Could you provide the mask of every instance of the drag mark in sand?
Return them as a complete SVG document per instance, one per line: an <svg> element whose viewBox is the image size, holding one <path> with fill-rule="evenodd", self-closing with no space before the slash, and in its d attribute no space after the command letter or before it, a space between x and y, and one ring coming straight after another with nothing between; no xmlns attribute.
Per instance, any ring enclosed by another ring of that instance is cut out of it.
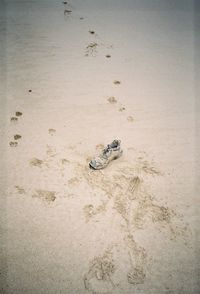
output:
<svg viewBox="0 0 200 294"><path fill-rule="evenodd" d="M180 223L177 226L176 221L178 217L175 211L167 206L159 205L150 191L150 187L146 185L146 178L148 177L163 176L163 173L158 169L153 161L145 160L144 155L136 157L135 161L125 164L111 172L107 170L96 171L92 171L77 162L75 170L77 174L83 177L90 188L95 191L100 191L101 195L107 198L103 206L98 206L95 208L93 204L86 205L83 209L87 222L93 219L98 213L101 218L101 213L105 213L107 205L111 200L113 203L113 209L121 216L124 221L124 243L126 247L130 262L130 268L127 274L127 282L133 285L143 284L145 280L148 263L148 256L146 250L135 241L134 235L135 231L147 228L150 224L155 225L159 232L164 229L168 232L171 240L175 240L176 236L184 238L187 228ZM88 276L92 275L91 278L96 275L95 268L94 264L90 269L87 276L84 281L87 290L92 291L90 284L88 282ZM91 293L105 293L99 290Z"/></svg>
<svg viewBox="0 0 200 294"><path fill-rule="evenodd" d="M68 185L71 186L75 186L79 183L79 179L76 177L74 177L68 180Z"/></svg>
<svg viewBox="0 0 200 294"><path fill-rule="evenodd" d="M160 170L158 170L155 166L154 162L153 161L151 162L148 161L143 159L144 158L139 157L138 164L139 168L147 174L154 176L159 176L163 175Z"/></svg>
<svg viewBox="0 0 200 294"><path fill-rule="evenodd" d="M103 150L104 146L104 144L100 143L98 144L97 144L95 148L97 149L95 150Z"/></svg>
<svg viewBox="0 0 200 294"><path fill-rule="evenodd" d="M129 235L124 238L124 240L125 242L129 251L128 252L131 266L130 270L127 275L127 279L129 283L134 285L139 284L143 284L146 276L145 271L145 269L144 271L147 261L147 255L145 249L137 244L134 239L132 235Z"/></svg>

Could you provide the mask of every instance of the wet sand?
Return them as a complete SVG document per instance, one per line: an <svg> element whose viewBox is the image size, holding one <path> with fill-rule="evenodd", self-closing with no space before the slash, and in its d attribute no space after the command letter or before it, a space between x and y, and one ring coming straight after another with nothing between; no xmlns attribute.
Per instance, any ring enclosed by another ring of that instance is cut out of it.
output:
<svg viewBox="0 0 200 294"><path fill-rule="evenodd" d="M197 240L198 221L196 179L199 172L196 135L197 128L195 90L195 55L194 9L192 1L122 1L79 1L17 1L5 1L6 6L2 4L1 39L3 43L0 53L3 67L1 74L1 181L1 248L0 293L29 294L102 293L197 294L199 290L197 271L199 267ZM89 161L114 139L122 139L123 156L101 171L93 171L88 168Z"/></svg>

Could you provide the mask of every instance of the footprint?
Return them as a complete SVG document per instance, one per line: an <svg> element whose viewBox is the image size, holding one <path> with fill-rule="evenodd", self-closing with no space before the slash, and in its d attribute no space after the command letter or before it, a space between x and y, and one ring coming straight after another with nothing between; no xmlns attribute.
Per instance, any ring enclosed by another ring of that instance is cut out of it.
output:
<svg viewBox="0 0 200 294"><path fill-rule="evenodd" d="M113 83L116 85L122 84L121 83L121 81L117 80L116 79Z"/></svg>
<svg viewBox="0 0 200 294"><path fill-rule="evenodd" d="M18 119L17 117L11 117L10 121L11 119L11 122L15 122L19 120Z"/></svg>
<svg viewBox="0 0 200 294"><path fill-rule="evenodd" d="M18 143L19 142L14 142L12 141L8 144L12 147L17 147Z"/></svg>
<svg viewBox="0 0 200 294"><path fill-rule="evenodd" d="M68 15L72 13L72 11L67 9L64 10L64 15L68 14Z"/></svg>
<svg viewBox="0 0 200 294"><path fill-rule="evenodd" d="M110 104L114 104L117 103L117 99L113 96L112 96L107 99Z"/></svg>
<svg viewBox="0 0 200 294"><path fill-rule="evenodd" d="M15 187L17 190L18 194L25 194L25 192L24 188L23 188L19 186L15 186Z"/></svg>
<svg viewBox="0 0 200 294"><path fill-rule="evenodd" d="M56 130L51 128L48 130L48 131L50 135L54 135L56 132Z"/></svg>
<svg viewBox="0 0 200 294"><path fill-rule="evenodd" d="M23 113L18 111L14 114L18 117L21 116L22 116Z"/></svg>
<svg viewBox="0 0 200 294"><path fill-rule="evenodd" d="M22 138L22 136L18 134L16 134L15 136L14 134L14 139L17 140Z"/></svg>
<svg viewBox="0 0 200 294"><path fill-rule="evenodd" d="M44 161L37 158L33 158L32 160L31 158L30 165L40 167L43 165Z"/></svg>
<svg viewBox="0 0 200 294"><path fill-rule="evenodd" d="M32 195L33 198L39 198L49 203L54 202L56 198L56 192L52 191L44 190L36 190L36 194Z"/></svg>
<svg viewBox="0 0 200 294"><path fill-rule="evenodd" d="M96 55L97 51L97 46L99 45L95 42L93 42L89 44L86 48L85 52L85 56L92 56Z"/></svg>
<svg viewBox="0 0 200 294"><path fill-rule="evenodd" d="M135 119L131 116L128 116L127 119L129 122L133 122L134 120Z"/></svg>

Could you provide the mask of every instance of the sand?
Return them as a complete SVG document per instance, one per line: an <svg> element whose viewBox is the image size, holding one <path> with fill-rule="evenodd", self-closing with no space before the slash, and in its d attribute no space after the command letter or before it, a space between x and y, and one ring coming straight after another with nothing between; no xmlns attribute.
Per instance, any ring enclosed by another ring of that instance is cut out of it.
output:
<svg viewBox="0 0 200 294"><path fill-rule="evenodd" d="M1 218L0 293L12 294L49 294L96 293L195 294L199 293L198 274L199 263L198 244L198 201L197 179L199 173L197 139L196 141L198 104L196 99L198 31L197 27L199 14L192 1L167 1L69 0L65 5L62 1L26 0L5 1L1 5L1 110ZM88 162L115 138L122 141L123 156L101 171L93 171L88 168Z"/></svg>

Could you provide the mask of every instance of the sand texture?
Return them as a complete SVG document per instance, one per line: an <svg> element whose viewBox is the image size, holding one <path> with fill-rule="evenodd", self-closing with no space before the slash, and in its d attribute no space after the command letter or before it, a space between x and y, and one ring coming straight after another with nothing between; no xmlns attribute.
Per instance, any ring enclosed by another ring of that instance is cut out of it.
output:
<svg viewBox="0 0 200 294"><path fill-rule="evenodd" d="M198 230L199 226L197 177L199 173L199 154L196 136L198 127L197 120L198 104L195 97L195 65L197 39L195 25L199 15L193 1L115 0L72 0L66 1L40 0L5 0L1 5L0 39L1 43L0 57L2 62L0 96L1 147L0 168L1 199L0 260L0 293L5 294L189 294L200 293L198 274L199 264ZM88 162L114 139L120 139L123 152L122 156L108 165L106 169L97 171L89 169Z"/></svg>

